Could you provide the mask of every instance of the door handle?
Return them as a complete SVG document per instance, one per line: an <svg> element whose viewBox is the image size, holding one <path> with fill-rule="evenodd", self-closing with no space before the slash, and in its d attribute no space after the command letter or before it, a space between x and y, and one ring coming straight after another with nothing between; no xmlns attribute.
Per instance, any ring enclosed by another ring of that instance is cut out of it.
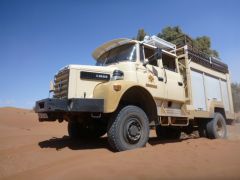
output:
<svg viewBox="0 0 240 180"><path fill-rule="evenodd" d="M178 82L179 87L180 86L183 86L183 83L182 82Z"/></svg>
<svg viewBox="0 0 240 180"><path fill-rule="evenodd" d="M163 77L158 77L158 81L163 81L164 80Z"/></svg>

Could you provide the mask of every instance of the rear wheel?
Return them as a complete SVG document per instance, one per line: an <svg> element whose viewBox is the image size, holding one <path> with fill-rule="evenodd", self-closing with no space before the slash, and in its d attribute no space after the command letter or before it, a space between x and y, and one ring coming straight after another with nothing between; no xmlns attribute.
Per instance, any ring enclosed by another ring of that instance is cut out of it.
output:
<svg viewBox="0 0 240 180"><path fill-rule="evenodd" d="M98 138L102 136L106 133L106 129L107 129L106 125L98 119L94 120L91 120L86 122L80 123L76 121L70 121L68 124L68 133L71 138L75 139L79 138L86 139L93 139Z"/></svg>
<svg viewBox="0 0 240 180"><path fill-rule="evenodd" d="M159 125L157 126L156 127L156 133L159 140L163 140L167 139L171 140L176 139L180 139L181 133L182 132L178 129L170 127L164 127Z"/></svg>
<svg viewBox="0 0 240 180"><path fill-rule="evenodd" d="M135 106L130 105L123 108L115 114L109 122L108 129L108 140L111 147L116 151L122 151L143 147L145 146L148 140L149 136L149 122L147 117L144 111L140 108L136 106Z"/></svg>
<svg viewBox="0 0 240 180"><path fill-rule="evenodd" d="M225 119L222 114L218 113L215 113L214 118L208 122L207 121L206 127L206 131L208 138L213 139L222 139L227 137L227 130L226 123Z"/></svg>

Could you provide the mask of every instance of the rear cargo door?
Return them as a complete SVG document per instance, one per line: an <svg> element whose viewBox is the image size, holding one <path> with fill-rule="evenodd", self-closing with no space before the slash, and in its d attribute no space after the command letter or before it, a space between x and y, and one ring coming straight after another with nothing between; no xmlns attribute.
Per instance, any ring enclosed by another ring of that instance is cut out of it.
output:
<svg viewBox="0 0 240 180"><path fill-rule="evenodd" d="M204 75L205 79L206 91L208 101L216 100L217 101L221 101L222 99L221 94L221 90L220 83L219 79L216 78L209 75Z"/></svg>
<svg viewBox="0 0 240 180"><path fill-rule="evenodd" d="M201 110L206 111L207 108L206 103L206 97L204 83L204 78L203 73L192 70L191 71L192 89L192 93L193 105L195 110Z"/></svg>

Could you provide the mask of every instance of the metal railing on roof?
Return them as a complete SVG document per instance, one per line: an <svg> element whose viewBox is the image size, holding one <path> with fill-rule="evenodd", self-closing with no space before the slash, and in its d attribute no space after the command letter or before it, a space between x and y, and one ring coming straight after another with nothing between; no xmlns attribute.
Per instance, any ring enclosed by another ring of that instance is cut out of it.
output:
<svg viewBox="0 0 240 180"><path fill-rule="evenodd" d="M153 46L166 50L170 52L174 52L175 55L176 53L176 45L158 37L154 35L153 36L149 37L151 36L145 36L143 42L143 43L148 44L152 46Z"/></svg>

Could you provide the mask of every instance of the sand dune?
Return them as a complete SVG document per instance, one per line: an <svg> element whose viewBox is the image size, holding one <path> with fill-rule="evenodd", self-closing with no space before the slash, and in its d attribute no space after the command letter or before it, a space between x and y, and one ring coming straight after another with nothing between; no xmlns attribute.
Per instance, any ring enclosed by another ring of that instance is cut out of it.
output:
<svg viewBox="0 0 240 180"><path fill-rule="evenodd" d="M191 139L187 138L174 142L158 141L155 136L155 132L151 132L151 137L146 148L118 153L110 152L106 137L90 142L74 141L69 139L66 129L67 123L48 122L39 124L36 114L29 110L10 108L0 108L0 179L98 179L164 179L168 178L175 179L211 179L240 179L240 126L237 124L233 126L228 126L229 134L229 139L225 140L210 140L202 138Z"/></svg>

